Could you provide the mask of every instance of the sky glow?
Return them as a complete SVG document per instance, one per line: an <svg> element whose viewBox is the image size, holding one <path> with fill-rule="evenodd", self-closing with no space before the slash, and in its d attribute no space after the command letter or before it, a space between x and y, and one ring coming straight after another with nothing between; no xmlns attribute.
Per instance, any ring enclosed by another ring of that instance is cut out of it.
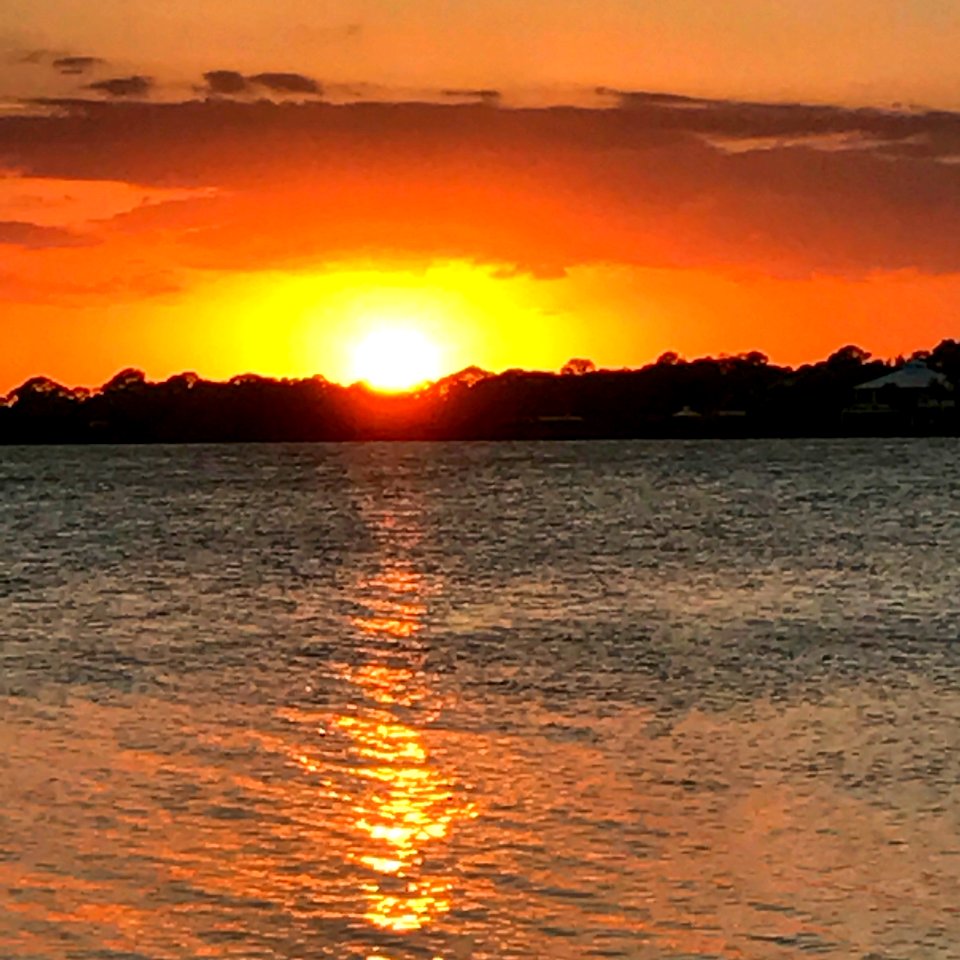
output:
<svg viewBox="0 0 960 960"><path fill-rule="evenodd" d="M935 0L784 4L747 0L645 4L624 0L557 0L450 2L182 2L10 0L0 12L0 296L5 350L0 357L0 392L41 373L71 384L97 384L128 365L160 378L189 368L212 378L245 372L351 380L369 316L399 314L439 351L438 376L466 366L556 368L573 355L613 367L640 365L671 349L687 356L761 350L782 363L814 360L851 341L885 357L909 352L956 333L960 292L960 7Z"/></svg>

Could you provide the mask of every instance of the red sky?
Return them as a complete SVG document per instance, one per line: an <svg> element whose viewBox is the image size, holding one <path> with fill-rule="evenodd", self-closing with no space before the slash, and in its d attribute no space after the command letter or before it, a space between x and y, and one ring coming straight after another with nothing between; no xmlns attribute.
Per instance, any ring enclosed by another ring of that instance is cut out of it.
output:
<svg viewBox="0 0 960 960"><path fill-rule="evenodd" d="M695 16L717 5L682 3L659 23L657 36L689 54L671 68L655 57L640 71L625 52L644 47L629 4L603 0L592 20L584 3L532 4L510 33L508 17L493 0L456 16L426 2L403 16L381 3L339 5L339 18L286 1L273 12L308 30L283 56L274 32L245 47L238 38L257 27L253 3L214 9L202 29L174 2L160 25L141 5L108 3L88 21L66 0L21 9L0 73L0 393L39 373L73 384L102 382L123 366L139 366L154 378L189 369L214 378L245 372L349 378L351 347L374 326L414 326L439 345L444 372L468 365L557 367L571 356L588 356L603 366L638 366L668 349L688 356L759 349L782 363L816 359L851 341L887 357L960 335L960 123L937 63L960 44L947 4L900 4L899 27L920 44L892 58L894 7L880 2L859 46L840 57L834 32L853 12L778 21L767 5L737 0L743 18L721 23ZM516 52L517 37L555 52L548 70ZM769 55L792 37L822 44L774 64ZM770 48L722 66L721 50L745 50L750 40ZM588 21L607 65L575 39ZM883 101L898 89L938 108ZM459 74L449 50L465 50Z"/></svg>

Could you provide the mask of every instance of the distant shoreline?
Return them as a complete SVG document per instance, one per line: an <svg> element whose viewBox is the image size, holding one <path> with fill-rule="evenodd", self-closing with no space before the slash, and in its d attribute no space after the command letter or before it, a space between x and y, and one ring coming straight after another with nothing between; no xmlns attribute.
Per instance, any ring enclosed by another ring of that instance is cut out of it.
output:
<svg viewBox="0 0 960 960"><path fill-rule="evenodd" d="M754 431L719 433L682 433L652 432L627 435L593 434L512 434L480 436L375 435L344 438L232 438L96 439L82 440L70 439L0 440L0 449L55 447L93 448L186 446L190 447L283 445L310 446L332 445L337 446L392 444L442 445L447 444L521 444L662 442L667 443L705 442L795 441L813 440L836 441L877 440L960 439L960 431L949 432L894 430L886 432L858 432L762 433Z"/></svg>
<svg viewBox="0 0 960 960"><path fill-rule="evenodd" d="M960 376L960 343L947 339L931 350L891 363L873 359L859 347L845 346L821 362L794 368L775 366L761 353L686 361L672 353L639 370L599 370L588 360L571 360L559 374L512 370L497 375L471 367L410 393L383 394L361 385L344 387L321 378L279 381L247 374L225 382L209 382L189 373L150 383L141 371L127 368L97 390L67 388L44 377L31 378L0 402L0 445L415 441L767 439L960 436L960 418L956 400Z"/></svg>

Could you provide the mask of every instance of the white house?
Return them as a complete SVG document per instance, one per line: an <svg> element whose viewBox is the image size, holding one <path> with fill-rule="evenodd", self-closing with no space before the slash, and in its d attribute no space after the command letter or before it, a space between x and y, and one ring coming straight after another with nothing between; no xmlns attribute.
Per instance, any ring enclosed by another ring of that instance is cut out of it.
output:
<svg viewBox="0 0 960 960"><path fill-rule="evenodd" d="M923 361L911 361L892 373L854 387L855 402L849 413L884 413L907 408L934 410L953 408L955 404L952 385L944 375L931 369Z"/></svg>

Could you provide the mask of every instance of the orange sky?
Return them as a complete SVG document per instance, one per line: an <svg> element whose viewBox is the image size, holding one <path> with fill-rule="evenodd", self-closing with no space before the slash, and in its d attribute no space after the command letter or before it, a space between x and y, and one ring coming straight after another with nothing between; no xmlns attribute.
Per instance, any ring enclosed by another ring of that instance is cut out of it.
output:
<svg viewBox="0 0 960 960"><path fill-rule="evenodd" d="M128 365L157 378L188 369L216 379L242 372L351 379L356 344L373 328L413 326L436 345L443 373L467 366L556 368L575 355L612 367L641 365L668 349L689 356L760 349L782 363L816 359L851 341L887 357L960 335L960 119L957 104L960 20L949 3L810 3L791 12L754 0L719 5L687 0L644 12L628 0L531 0L520 15L502 0L474 4L302 3L205 3L202 18L185 4L12 0L0 18L0 285L0 394L37 373L71 384L97 384Z"/></svg>

